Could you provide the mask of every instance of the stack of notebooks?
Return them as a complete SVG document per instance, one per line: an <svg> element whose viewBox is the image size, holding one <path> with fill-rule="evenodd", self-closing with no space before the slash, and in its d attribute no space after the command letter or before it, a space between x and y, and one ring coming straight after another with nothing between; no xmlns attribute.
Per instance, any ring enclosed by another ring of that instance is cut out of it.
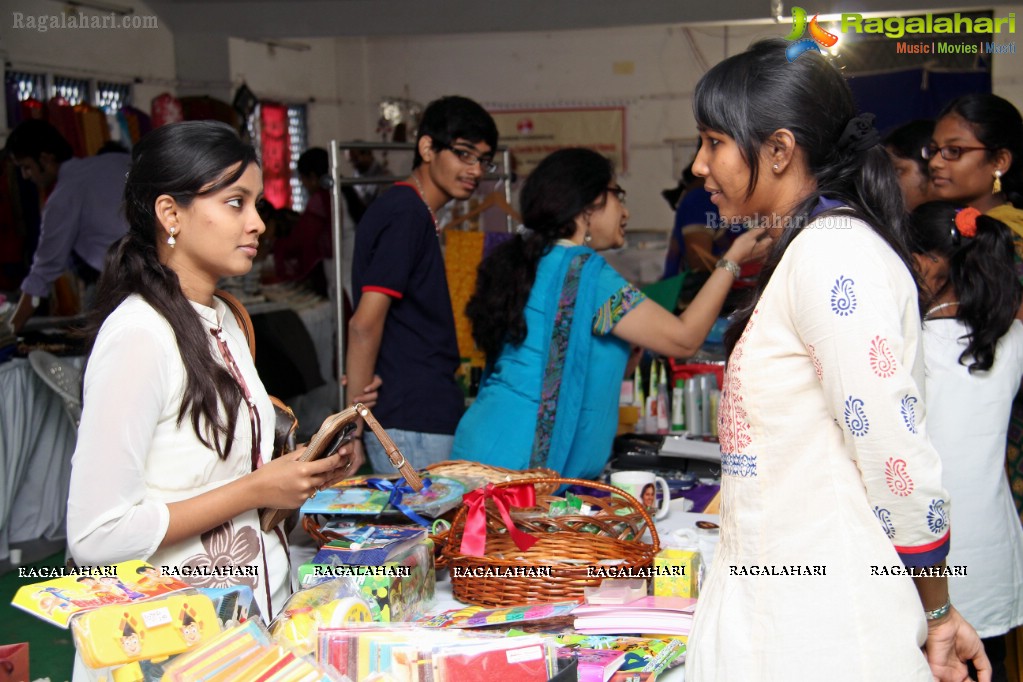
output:
<svg viewBox="0 0 1023 682"><path fill-rule="evenodd" d="M679 636L688 636L691 627L697 599L677 597L648 596L623 604L585 604L578 607L573 611L575 631L584 634L642 634L649 633Z"/></svg>

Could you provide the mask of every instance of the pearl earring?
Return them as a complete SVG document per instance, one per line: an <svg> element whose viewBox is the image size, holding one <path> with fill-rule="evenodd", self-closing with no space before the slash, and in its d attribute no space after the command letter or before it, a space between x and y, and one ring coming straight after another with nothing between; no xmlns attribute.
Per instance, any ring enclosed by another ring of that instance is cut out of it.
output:
<svg viewBox="0 0 1023 682"><path fill-rule="evenodd" d="M992 189L992 194L999 194L1002 190L1001 180L1002 172L999 170L994 170L994 179Z"/></svg>
<svg viewBox="0 0 1023 682"><path fill-rule="evenodd" d="M169 231L169 235L166 242L171 249L175 248L176 242L175 236L176 228L171 227Z"/></svg>
<svg viewBox="0 0 1023 682"><path fill-rule="evenodd" d="M592 240L592 236L588 229L584 236L584 243L589 244L590 244Z"/></svg>
<svg viewBox="0 0 1023 682"><path fill-rule="evenodd" d="M779 164L774 164L773 167L774 170L777 171L780 169Z"/></svg>

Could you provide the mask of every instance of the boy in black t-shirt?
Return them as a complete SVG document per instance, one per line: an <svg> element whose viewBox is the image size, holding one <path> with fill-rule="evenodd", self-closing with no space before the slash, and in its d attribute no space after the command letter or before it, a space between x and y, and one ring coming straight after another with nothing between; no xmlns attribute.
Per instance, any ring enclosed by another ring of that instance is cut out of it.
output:
<svg viewBox="0 0 1023 682"><path fill-rule="evenodd" d="M366 386L376 372L383 381L373 413L416 469L448 458L465 401L454 376L459 364L454 320L440 245L436 212L452 199L469 199L485 173L494 171L493 159L498 137L495 122L479 104L465 97L450 96L433 101L425 111L419 128L412 174L374 201L363 217L356 232L352 279L356 309L349 323L347 361L348 386ZM394 470L375 438L369 438L365 449L376 472L385 473ZM357 466L362 464L363 451L357 447Z"/></svg>

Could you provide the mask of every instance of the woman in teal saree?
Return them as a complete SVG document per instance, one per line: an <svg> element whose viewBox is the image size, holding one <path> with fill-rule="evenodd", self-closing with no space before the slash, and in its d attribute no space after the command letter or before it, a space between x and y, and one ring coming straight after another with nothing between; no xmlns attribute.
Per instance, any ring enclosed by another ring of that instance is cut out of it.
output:
<svg viewBox="0 0 1023 682"><path fill-rule="evenodd" d="M679 318L652 302L616 272L597 252L622 246L629 214L609 160L585 148L562 149L545 158L528 177L520 198L525 231L500 247L480 265L476 291L465 310L473 325L473 337L488 359L477 398L463 417L456 432L452 457L516 469L548 467L567 477L596 478L608 460L618 420L617 407L619 391L631 345L638 345L670 357L688 357L700 347L718 314L740 264L767 251L763 231L752 230L735 241L694 301Z"/></svg>

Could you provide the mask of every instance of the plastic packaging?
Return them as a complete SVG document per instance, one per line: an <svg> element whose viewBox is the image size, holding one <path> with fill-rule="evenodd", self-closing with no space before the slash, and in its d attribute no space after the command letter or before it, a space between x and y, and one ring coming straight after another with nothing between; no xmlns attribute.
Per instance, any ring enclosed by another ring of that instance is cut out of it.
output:
<svg viewBox="0 0 1023 682"><path fill-rule="evenodd" d="M117 666L150 659L161 659L187 651L197 644L220 633L220 623L212 601L206 596L192 590L128 604L115 604L76 615L71 619L71 629L77 650L86 666L95 669Z"/></svg>
<svg viewBox="0 0 1023 682"><path fill-rule="evenodd" d="M703 435L702 424L703 424L702 409L702 404L701 383L696 376L685 382L684 391L685 413L687 430L689 434L697 436Z"/></svg>
<svg viewBox="0 0 1023 682"><path fill-rule="evenodd" d="M660 368L658 380L657 410L656 427L656 432L663 435L668 433L669 429L668 396L667 381L665 369L663 364L658 363Z"/></svg>
<svg viewBox="0 0 1023 682"><path fill-rule="evenodd" d="M670 432L673 434L680 434L685 432L685 416L684 391L685 381L678 378L672 391L671 412L671 419Z"/></svg>

